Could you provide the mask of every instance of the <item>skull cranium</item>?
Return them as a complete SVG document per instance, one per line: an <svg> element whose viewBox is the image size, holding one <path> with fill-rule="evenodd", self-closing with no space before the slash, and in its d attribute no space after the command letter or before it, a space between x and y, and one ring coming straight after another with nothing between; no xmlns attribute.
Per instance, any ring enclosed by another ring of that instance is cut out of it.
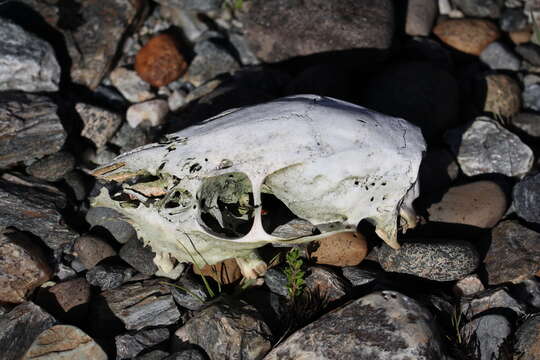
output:
<svg viewBox="0 0 540 360"><path fill-rule="evenodd" d="M156 254L154 261L163 273L172 273L175 262L193 262L199 265L212 264L230 258L236 258L245 277L255 277L264 273L266 266L254 250L269 243L297 243L313 241L335 233L353 230L363 218L375 225L377 234L392 247L397 248L398 220L404 230L415 226L417 220L411 203L418 195L417 176L425 145L420 129L404 120L390 117L343 101L311 95L297 95L250 107L232 110L168 136L164 141L144 146L119 156L110 164L96 169L93 174L107 184L92 201L92 205L114 208L134 227L138 235ZM270 225L265 220L265 201L282 206L275 209L277 215L287 214L313 226L316 231L286 239L273 232L281 223Z"/></svg>

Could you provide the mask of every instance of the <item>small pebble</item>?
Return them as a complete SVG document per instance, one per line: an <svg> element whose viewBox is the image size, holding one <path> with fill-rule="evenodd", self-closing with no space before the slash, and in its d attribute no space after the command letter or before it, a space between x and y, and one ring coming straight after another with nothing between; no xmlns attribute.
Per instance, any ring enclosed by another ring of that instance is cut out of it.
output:
<svg viewBox="0 0 540 360"><path fill-rule="evenodd" d="M456 282L453 288L454 294L459 297L472 295L485 290L484 286L477 274L473 274L468 276L467 276L460 280Z"/></svg>
<svg viewBox="0 0 540 360"><path fill-rule="evenodd" d="M119 67L111 72L110 77L112 83L123 96L129 101L133 103L136 103L152 99L156 96L151 91L151 85L140 78L136 72L122 67Z"/></svg>
<svg viewBox="0 0 540 360"><path fill-rule="evenodd" d="M521 90L517 82L510 76L502 74L491 74L485 77L487 92L484 107L484 111L493 113L497 116L511 117L520 111L521 107Z"/></svg>
<svg viewBox="0 0 540 360"><path fill-rule="evenodd" d="M500 42L497 41L490 44L484 49L480 55L480 60L489 66L492 70L505 70L518 71L520 68L520 61L516 55L513 52Z"/></svg>
<svg viewBox="0 0 540 360"><path fill-rule="evenodd" d="M527 61L533 65L538 66L540 66L540 46L537 45L532 43L527 43L519 45L515 48L515 51L519 54Z"/></svg>
<svg viewBox="0 0 540 360"><path fill-rule="evenodd" d="M132 105L128 108L126 118L128 123L132 128L136 128L139 126L147 126L154 127L162 125L165 123L166 116L168 113L169 109L167 101L160 99L156 99ZM142 124L147 121L147 125Z"/></svg>
<svg viewBox="0 0 540 360"><path fill-rule="evenodd" d="M491 43L499 38L500 34L497 26L488 20L476 19L449 19L441 22L434 27L433 31L443 42L452 47L463 52L473 55L480 55L483 50Z"/></svg>
<svg viewBox="0 0 540 360"><path fill-rule="evenodd" d="M101 239L93 236L81 236L75 241L74 250L79 261L82 262L86 269L91 269L98 263L102 260L109 257L115 256L116 252L108 243Z"/></svg>

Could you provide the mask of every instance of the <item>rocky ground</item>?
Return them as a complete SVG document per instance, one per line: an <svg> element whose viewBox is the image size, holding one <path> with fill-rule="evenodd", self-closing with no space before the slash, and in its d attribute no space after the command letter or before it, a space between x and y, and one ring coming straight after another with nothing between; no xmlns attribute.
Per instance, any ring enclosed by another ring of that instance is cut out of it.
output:
<svg viewBox="0 0 540 360"><path fill-rule="evenodd" d="M424 359L540 359L540 177L537 173L540 130L540 3L535 0L457 0L362 1L294 0L19 0L0 3L0 359L6 359ZM120 154L231 108L255 104L301 92L331 96L409 120L421 128L429 146L420 171L421 195L414 205L424 221L416 229L400 236L401 250L393 250L380 241L369 226L361 223L356 233L346 233L292 250L266 247L271 268L258 282L243 281L234 259L202 270L187 264L172 279L157 272L151 249L143 246L132 228L111 210L88 206L95 180L89 173Z"/></svg>

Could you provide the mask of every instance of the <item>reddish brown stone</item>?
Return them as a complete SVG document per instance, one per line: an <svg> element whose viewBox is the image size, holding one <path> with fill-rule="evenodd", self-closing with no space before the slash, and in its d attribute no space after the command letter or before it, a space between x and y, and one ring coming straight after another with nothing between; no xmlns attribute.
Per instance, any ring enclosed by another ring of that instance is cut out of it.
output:
<svg viewBox="0 0 540 360"><path fill-rule="evenodd" d="M242 278L242 275L240 270L235 259L228 259L213 265L207 265L201 268L194 266L193 269L196 274L201 274L210 277L219 282L223 284L229 284L233 283Z"/></svg>
<svg viewBox="0 0 540 360"><path fill-rule="evenodd" d="M162 34L156 36L149 40L145 46L138 52L135 62L135 69L140 77L145 81L156 87L164 86L177 79L186 71L188 65L178 50L174 38L166 34Z"/></svg>
<svg viewBox="0 0 540 360"><path fill-rule="evenodd" d="M440 38L443 42L452 47L463 52L474 55L478 55L492 42L499 38L500 33L496 25L488 20L476 19L450 19L437 24L433 30L436 36Z"/></svg>
<svg viewBox="0 0 540 360"><path fill-rule="evenodd" d="M337 266L353 266L357 265L366 257L368 250L366 239L363 235L357 232L346 232L329 236L329 237L314 242L309 246L315 250L310 253L310 255L316 263Z"/></svg>
<svg viewBox="0 0 540 360"><path fill-rule="evenodd" d="M69 311L77 306L87 304L90 300L91 293L90 286L84 278L79 278L60 283L55 285L49 289L48 288L49 293L53 294L57 302L65 313Z"/></svg>

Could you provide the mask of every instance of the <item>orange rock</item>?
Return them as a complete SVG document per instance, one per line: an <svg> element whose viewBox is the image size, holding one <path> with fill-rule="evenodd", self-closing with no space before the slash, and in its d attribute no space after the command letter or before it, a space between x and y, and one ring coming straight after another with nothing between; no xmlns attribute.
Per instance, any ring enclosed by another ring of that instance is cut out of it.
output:
<svg viewBox="0 0 540 360"><path fill-rule="evenodd" d="M443 42L452 47L463 52L474 55L478 55L492 42L499 38L500 33L496 25L487 20L475 19L449 19L436 25L433 31Z"/></svg>
<svg viewBox="0 0 540 360"><path fill-rule="evenodd" d="M135 60L135 69L139 76L145 81L156 87L164 86L177 79L186 71L188 65L183 57L178 50L176 43L173 37L167 34L161 34L150 39L147 43L138 53Z"/></svg>
<svg viewBox="0 0 540 360"><path fill-rule="evenodd" d="M311 243L308 249L314 248L314 251L310 252L310 256L319 264L324 264L338 266L354 266L360 263L366 256L368 251L367 242L364 236L357 232L346 232L333 235L328 237Z"/></svg>
<svg viewBox="0 0 540 360"><path fill-rule="evenodd" d="M240 269L237 264L235 259L228 259L224 261L213 265L207 265L202 268L198 269L198 267L194 266L193 269L196 274L201 274L212 278L222 284L229 284L233 283L242 278L242 275Z"/></svg>
<svg viewBox="0 0 540 360"><path fill-rule="evenodd" d="M524 30L509 32L509 36L512 41L517 45L524 43L526 43L530 41L532 37L532 29L529 28Z"/></svg>

